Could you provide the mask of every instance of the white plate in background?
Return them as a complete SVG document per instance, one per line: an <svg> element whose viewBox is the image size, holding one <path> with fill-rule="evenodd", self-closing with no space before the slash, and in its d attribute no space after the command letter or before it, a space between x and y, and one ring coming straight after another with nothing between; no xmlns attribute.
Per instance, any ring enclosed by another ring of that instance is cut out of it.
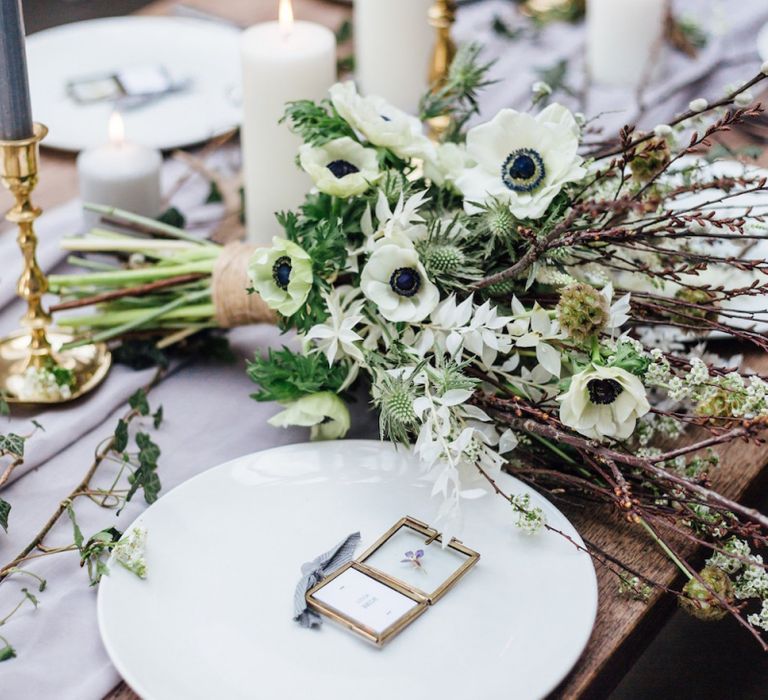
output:
<svg viewBox="0 0 768 700"><path fill-rule="evenodd" d="M67 95L66 84L72 80L109 73L131 66L162 65L176 81L191 80L191 86L185 91L165 96L153 103L123 113L128 140L165 151L206 141L239 125L241 112L239 104L240 82L239 31L235 28L218 23L186 18L132 16L92 20L63 25L31 35L26 42L34 119L50 127L44 146L75 152L107 142L107 123L114 106L111 102L84 105L78 104Z"/></svg>

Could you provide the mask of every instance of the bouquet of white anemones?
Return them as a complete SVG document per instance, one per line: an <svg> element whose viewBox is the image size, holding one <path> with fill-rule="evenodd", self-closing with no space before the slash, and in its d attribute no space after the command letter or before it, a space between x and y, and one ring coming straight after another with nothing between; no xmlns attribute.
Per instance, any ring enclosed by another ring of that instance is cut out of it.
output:
<svg viewBox="0 0 768 700"><path fill-rule="evenodd" d="M297 332L302 349L273 351L251 362L248 373L259 386L255 398L284 404L273 424L310 426L316 438L341 438L351 423L344 399L356 383L367 377L384 437L414 447L441 498L443 529L449 534L466 490L484 483L509 501L514 521L528 533L551 525L523 496L501 492L493 477L503 468L541 490L611 505L645 533L679 567L689 582L678 594L688 611L710 619L731 612L761 640L758 628L768 629L768 574L752 546L768 546L768 518L725 497L708 487L707 474L718 462L713 448L735 440L756 440L768 422L768 383L759 375L741 372L692 341L724 336L766 351L766 261L759 248L768 236L760 207L739 199L767 192L765 177L746 168L719 171L704 158L714 136L762 112L744 97L768 75L768 63L754 78L720 98L698 105L648 133L626 126L617 137L589 147L583 141L586 119L555 103L530 113L507 109L478 125L477 91L487 82L474 45L461 49L444 84L425 96L420 120L398 110L381 98L360 95L351 83L333 86L327 101L291 103L285 119L303 141L298 161L316 185L298 210L278 215L286 237L250 256L250 291L274 311L281 328ZM587 543L584 548L619 577L623 589L637 597L656 584ZM712 556L700 572L680 555L679 538L710 547ZM656 439L675 438L694 427L684 447L658 448ZM427 122L450 123L436 143L425 136ZM144 329L172 317L161 313L144 318ZM747 615L742 600L755 599L756 610Z"/></svg>
<svg viewBox="0 0 768 700"><path fill-rule="evenodd" d="M283 328L297 331L303 350L272 352L249 366L260 400L277 400L286 407L272 423L314 426L314 437L338 437L350 423L343 396L362 374L368 377L383 437L415 447L443 502L441 516L449 532L464 490L479 480L498 490L493 477L503 467L539 488L612 503L667 553L691 581L679 594L688 610L705 618L732 612L751 628L768 626L763 612L741 619L737 570L756 565L764 585L741 593L768 602L768 575L745 541L768 545L768 519L706 488L705 472L717 462L711 447L734 440L756 438L768 420L768 384L758 375L740 374L684 339L717 332L766 350L768 342L753 326L766 318L733 305L734 300L753 300L767 293L765 260L727 248L737 239L760 242L768 237L760 210L738 205L737 196L767 191L764 176L744 170L722 177L701 158L713 135L757 114L761 108L745 106L744 92L766 77L764 73L702 110L699 105L651 133L628 128L593 151L583 145L584 118L555 103L530 114L507 109L469 129L485 74L476 46L462 49L445 84L424 98L421 121L394 108L382 98L359 95L352 82L333 86L327 101L290 103L285 118L303 141L299 162L316 186L298 211L279 215L287 238L251 257L251 286L278 314ZM673 553L671 532L707 543L716 555L701 573ZM516 494L504 494L525 531L549 527L542 513ZM681 449L652 448L653 437L676 437L693 425L704 431ZM448 116L451 126L436 144L424 136L428 119ZM651 582L613 565L623 584L639 595ZM728 286L701 275L705 270L738 272L741 283ZM747 547L746 559L732 553Z"/></svg>

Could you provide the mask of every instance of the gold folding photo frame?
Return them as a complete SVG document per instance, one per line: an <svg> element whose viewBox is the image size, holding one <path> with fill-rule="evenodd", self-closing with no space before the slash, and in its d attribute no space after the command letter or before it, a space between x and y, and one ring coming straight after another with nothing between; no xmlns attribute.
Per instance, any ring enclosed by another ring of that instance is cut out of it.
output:
<svg viewBox="0 0 768 700"><path fill-rule="evenodd" d="M465 546L460 540L452 539L444 548L439 531L414 518L404 517L357 558L343 566L309 590L306 595L308 606L377 646L382 646L422 614L452 588L465 573L477 563L481 555Z"/></svg>

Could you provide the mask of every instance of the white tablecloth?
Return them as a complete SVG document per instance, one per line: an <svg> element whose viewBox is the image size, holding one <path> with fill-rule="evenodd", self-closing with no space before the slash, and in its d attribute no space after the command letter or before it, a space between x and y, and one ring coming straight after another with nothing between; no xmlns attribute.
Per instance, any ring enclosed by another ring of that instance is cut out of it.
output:
<svg viewBox="0 0 768 700"><path fill-rule="evenodd" d="M244 371L244 361L257 349L283 342L275 328L261 326L233 331L230 338L239 358L235 366L191 365L170 374L150 395L152 406L163 405L167 419L155 436L163 451L159 472L164 492L205 469L244 453L306 439L305 430L278 430L267 425L265 420L279 409L272 404L257 404L248 397L253 388ZM0 696L4 699L97 700L120 680L101 646L96 625L95 590L89 587L86 574L77 565L76 554L68 553L39 559L28 567L49 580L48 589L40 595L40 609L26 607L0 629L17 650L18 658L0 664ZM35 414L16 411L9 421L0 423L0 432L28 432L32 416L46 428L29 442L26 461L1 495L13 505L8 535L0 533L0 563L8 562L36 534L60 500L82 479L98 443L112 431L128 397L151 377L151 371L134 372L118 365L100 389L88 399L68 407ZM700 20L714 22L723 33L694 61L678 56L671 58L661 83L652 87L648 98L663 97L662 104L648 112L644 123L651 127L686 107L691 98L719 93L726 84L755 74L760 64L755 48L756 29L768 20L768 9L763 0L722 1L689 0L678 4L695 9ZM491 22L494 14L515 21L509 0L493 0L462 8L456 32L460 40L480 39L486 47L486 56L499 58L493 72L502 81L483 96L486 115L504 106L528 106L530 84L537 79L535 69L552 65L561 58L570 58L570 80L578 84L582 70L583 28L556 24L545 29L535 41L510 42L492 33ZM46 212L38 224L42 267L51 269L64 258L57 246L58 239L80 229L79 202L73 202ZM23 309L13 296L19 261L12 233L6 228L0 237L0 333L15 328ZM604 118L606 128L615 129L633 118L635 108L631 92L594 89L589 94L588 113L623 109ZM86 536L112 524L122 530L145 506L139 495L118 518L80 498L77 504L78 518ZM22 577L0 586L0 618L17 603L21 587L31 583ZM375 420L364 411L356 411L355 437L372 437L375 433ZM48 545L72 542L71 526L65 517L47 538ZM202 181L184 189L177 203L183 208L201 200ZM165 175L169 182L178 176L178 164L168 164ZM106 467L101 478L105 483L112 467Z"/></svg>

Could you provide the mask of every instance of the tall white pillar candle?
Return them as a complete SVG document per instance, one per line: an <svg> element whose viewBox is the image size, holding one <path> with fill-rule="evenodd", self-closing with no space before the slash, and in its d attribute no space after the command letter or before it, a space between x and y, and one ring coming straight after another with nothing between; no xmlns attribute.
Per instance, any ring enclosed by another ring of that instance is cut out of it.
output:
<svg viewBox="0 0 768 700"><path fill-rule="evenodd" d="M356 76L360 89L364 94L381 96L399 108L410 113L416 113L420 99L429 86L428 81L430 61L436 40L436 31L429 23L428 12L434 0L355 0L354 15L354 32L356 56Z"/></svg>
<svg viewBox="0 0 768 700"><path fill-rule="evenodd" d="M617 86L638 86L653 67L652 60L660 57L653 52L661 52L665 19L668 5L667 0L587 0L587 59L590 75L596 83Z"/></svg>
<svg viewBox="0 0 768 700"><path fill-rule="evenodd" d="M109 125L110 140L108 144L81 152L77 160L80 194L82 201L121 208L143 216L156 217L161 213L161 198L160 175L162 156L157 150L124 141L122 120L118 112L112 115ZM87 213L86 220L94 225L98 217Z"/></svg>
<svg viewBox="0 0 768 700"><path fill-rule="evenodd" d="M295 165L300 142L285 123L279 124L287 102L305 99L319 100L327 96L327 91L336 79L336 44L333 32L319 25L302 21L294 22L288 0L282 0L280 21L255 25L244 32L241 41L241 53L243 69L243 125L241 130L246 208L247 236L251 242L267 245L275 235L282 233L274 213L298 207L311 186L311 180Z"/></svg>

